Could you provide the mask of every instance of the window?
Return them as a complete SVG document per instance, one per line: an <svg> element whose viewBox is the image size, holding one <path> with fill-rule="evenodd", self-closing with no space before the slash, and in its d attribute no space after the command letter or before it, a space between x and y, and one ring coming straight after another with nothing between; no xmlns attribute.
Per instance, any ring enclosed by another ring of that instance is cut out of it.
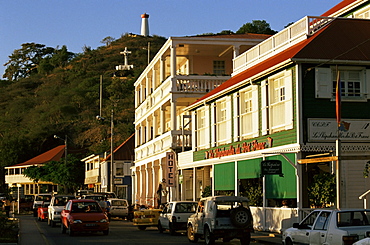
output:
<svg viewBox="0 0 370 245"><path fill-rule="evenodd" d="M228 111L228 105L230 101L229 98L223 98L223 99L217 102L216 103L216 112L215 123L216 129L215 145L222 145L231 142L231 125L229 125L231 122L231 118L230 107Z"/></svg>
<svg viewBox="0 0 370 245"><path fill-rule="evenodd" d="M286 70L275 75L262 82L261 87L261 100L262 104L261 108L262 112L262 134L264 135L273 133L285 130L293 129L293 98L292 100L293 92L292 87L293 81L292 70Z"/></svg>
<svg viewBox="0 0 370 245"><path fill-rule="evenodd" d="M315 230L326 230L327 228L329 219L331 212L324 212L324 211L320 213L319 217L318 217L314 227Z"/></svg>
<svg viewBox="0 0 370 245"><path fill-rule="evenodd" d="M196 111L196 117L197 125L196 130L197 148L200 149L208 148L207 143L209 143L209 131L208 133L209 128L207 124L206 109L205 107L202 108Z"/></svg>
<svg viewBox="0 0 370 245"><path fill-rule="evenodd" d="M224 75L225 73L225 61L213 61L213 73L216 75Z"/></svg>
<svg viewBox="0 0 370 245"><path fill-rule="evenodd" d="M335 101L335 97L337 78L337 68L340 72L341 90L341 100L349 102L366 102L370 97L370 70L368 70L363 67L359 67L339 66L341 67L321 68L316 68L315 71L316 93L316 98L326 98Z"/></svg>
<svg viewBox="0 0 370 245"><path fill-rule="evenodd" d="M241 135L242 139L246 139L256 137L258 136L258 85L253 85L244 90L240 91L240 107L239 105L240 111L240 123Z"/></svg>

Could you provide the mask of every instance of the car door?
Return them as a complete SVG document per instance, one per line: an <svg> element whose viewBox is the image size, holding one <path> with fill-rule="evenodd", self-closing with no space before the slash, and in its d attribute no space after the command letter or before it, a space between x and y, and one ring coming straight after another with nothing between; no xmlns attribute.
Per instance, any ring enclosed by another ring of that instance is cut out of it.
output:
<svg viewBox="0 0 370 245"><path fill-rule="evenodd" d="M293 231L291 231L291 236L293 240L294 243L301 244L309 244L310 234L312 231L314 223L316 219L319 215L320 211L318 210L311 212L305 219L300 222L298 228L297 228Z"/></svg>
<svg viewBox="0 0 370 245"><path fill-rule="evenodd" d="M172 210L174 208L174 204L173 203L169 203L167 206L167 209L165 210L163 222L164 222L163 226L165 229L169 229L169 226Z"/></svg>
<svg viewBox="0 0 370 245"><path fill-rule="evenodd" d="M195 219L194 229L197 234L203 234L204 230L204 223L205 213L206 207L203 207L198 204L197 210L195 214ZM203 204L204 206L204 201Z"/></svg>
<svg viewBox="0 0 370 245"><path fill-rule="evenodd" d="M159 221L160 222L163 229L167 229L169 228L168 225L169 225L167 221L167 210L169 206L169 204L165 205L161 213L160 212Z"/></svg>
<svg viewBox="0 0 370 245"><path fill-rule="evenodd" d="M330 216L331 212L326 211L322 211L316 219L312 230L311 231L309 235L309 244L312 245L318 245L322 244L326 241L327 235L327 229L329 224Z"/></svg>

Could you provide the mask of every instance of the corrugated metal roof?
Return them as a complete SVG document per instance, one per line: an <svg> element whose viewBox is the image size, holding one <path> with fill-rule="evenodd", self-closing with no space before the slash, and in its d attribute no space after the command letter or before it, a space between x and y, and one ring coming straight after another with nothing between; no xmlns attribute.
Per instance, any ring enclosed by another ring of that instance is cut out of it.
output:
<svg viewBox="0 0 370 245"><path fill-rule="evenodd" d="M370 45L368 45L370 40L370 20L354 19L340 18L342 19L336 19L328 25L307 39L291 47L268 59L250 68L231 78L221 85L195 102L189 107L197 106L205 100L222 92L240 83L241 84L252 77L262 73L271 68L286 61L295 59L324 60L328 61L333 60L369 61L370 53Z"/></svg>

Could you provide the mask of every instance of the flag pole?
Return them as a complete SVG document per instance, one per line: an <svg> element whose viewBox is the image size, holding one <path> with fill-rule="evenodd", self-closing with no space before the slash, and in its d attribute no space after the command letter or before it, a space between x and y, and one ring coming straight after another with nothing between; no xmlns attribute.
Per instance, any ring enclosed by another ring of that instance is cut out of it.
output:
<svg viewBox="0 0 370 245"><path fill-rule="evenodd" d="M336 155L338 158L336 162L336 208L339 209L340 207L340 196L341 190L340 186L341 182L340 176L341 178L341 168L340 164L341 146L340 135L341 115L341 88L340 77L340 73L337 66L336 96L336 115L337 129L336 150Z"/></svg>

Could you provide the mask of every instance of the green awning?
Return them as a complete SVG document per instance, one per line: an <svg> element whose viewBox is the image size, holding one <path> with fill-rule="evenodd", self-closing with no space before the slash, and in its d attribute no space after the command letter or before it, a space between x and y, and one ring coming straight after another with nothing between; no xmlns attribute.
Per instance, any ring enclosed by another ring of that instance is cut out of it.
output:
<svg viewBox="0 0 370 245"><path fill-rule="evenodd" d="M239 161L238 164L238 179L247 179L260 178L261 173L261 169L260 164L262 160L262 158L256 158L258 159L254 159Z"/></svg>
<svg viewBox="0 0 370 245"><path fill-rule="evenodd" d="M214 165L214 174L215 190L234 190L235 188L235 163L233 162L228 162L230 163L226 163Z"/></svg>

